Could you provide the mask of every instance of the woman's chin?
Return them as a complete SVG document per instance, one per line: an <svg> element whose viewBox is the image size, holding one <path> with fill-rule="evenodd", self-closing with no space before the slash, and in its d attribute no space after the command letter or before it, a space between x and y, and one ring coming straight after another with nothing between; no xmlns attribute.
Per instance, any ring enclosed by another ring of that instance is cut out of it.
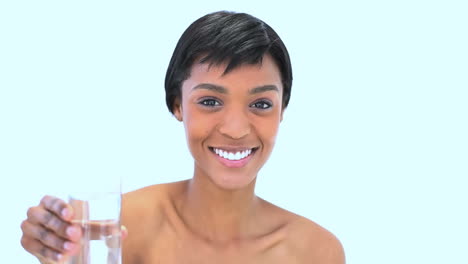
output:
<svg viewBox="0 0 468 264"><path fill-rule="evenodd" d="M221 189L232 191L246 189L254 187L256 178L257 177L253 176L234 174L224 174L223 176L210 179L214 182L214 184Z"/></svg>

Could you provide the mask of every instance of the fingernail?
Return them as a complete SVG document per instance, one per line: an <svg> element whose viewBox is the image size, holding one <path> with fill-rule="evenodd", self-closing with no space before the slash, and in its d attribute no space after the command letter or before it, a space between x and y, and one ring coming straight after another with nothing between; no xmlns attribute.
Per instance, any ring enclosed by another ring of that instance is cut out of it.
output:
<svg viewBox="0 0 468 264"><path fill-rule="evenodd" d="M126 227L125 226L121 226L121 234L123 238L127 237L128 233L128 231Z"/></svg>
<svg viewBox="0 0 468 264"><path fill-rule="evenodd" d="M66 234L69 236L74 236L72 235L77 234L78 231L75 227L71 226L72 227L68 227L66 230Z"/></svg>
<svg viewBox="0 0 468 264"><path fill-rule="evenodd" d="M62 217L66 218L68 216L69 210L66 208L64 208L61 212Z"/></svg>
<svg viewBox="0 0 468 264"><path fill-rule="evenodd" d="M59 254L56 254L55 258L58 262L62 257L62 254L58 253Z"/></svg>
<svg viewBox="0 0 468 264"><path fill-rule="evenodd" d="M72 250L73 248L73 244L69 242L65 242L63 246L64 249L68 251Z"/></svg>

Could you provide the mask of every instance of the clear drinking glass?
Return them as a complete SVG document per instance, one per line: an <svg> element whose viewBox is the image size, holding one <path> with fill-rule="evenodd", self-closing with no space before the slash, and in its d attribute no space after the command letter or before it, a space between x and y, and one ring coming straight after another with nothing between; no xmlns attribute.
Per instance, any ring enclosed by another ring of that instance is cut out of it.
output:
<svg viewBox="0 0 468 264"><path fill-rule="evenodd" d="M84 186L80 186L81 190L77 191L72 191L69 196L69 204L73 207L74 215L72 222L79 225L82 230L83 236L80 242L80 249L78 253L67 260L66 264L121 264L121 225L120 221L121 201L121 186L120 179L112 179L110 180L98 179L93 181L88 185Z"/></svg>

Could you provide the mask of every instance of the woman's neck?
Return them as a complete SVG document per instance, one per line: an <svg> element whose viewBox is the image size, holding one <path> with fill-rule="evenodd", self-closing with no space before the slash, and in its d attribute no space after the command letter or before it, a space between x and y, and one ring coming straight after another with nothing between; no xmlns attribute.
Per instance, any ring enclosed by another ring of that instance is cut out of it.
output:
<svg viewBox="0 0 468 264"><path fill-rule="evenodd" d="M243 189L235 190L225 190L215 185L207 176L195 174L194 178L188 181L178 206L179 214L186 226L196 235L205 240L215 243L228 243L234 241L238 241L250 236L254 230L254 218L258 204L258 198L254 195L255 180Z"/></svg>

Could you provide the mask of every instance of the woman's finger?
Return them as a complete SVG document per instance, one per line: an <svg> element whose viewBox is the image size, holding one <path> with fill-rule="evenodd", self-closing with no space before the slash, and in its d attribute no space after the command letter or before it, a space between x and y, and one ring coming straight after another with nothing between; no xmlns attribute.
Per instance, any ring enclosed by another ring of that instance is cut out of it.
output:
<svg viewBox="0 0 468 264"><path fill-rule="evenodd" d="M66 221L70 221L72 219L73 213L73 209L66 203L62 200L56 197L50 196L44 196L41 201L40 204L47 210L53 213L60 218Z"/></svg>
<svg viewBox="0 0 468 264"><path fill-rule="evenodd" d="M66 240L58 236L50 230L39 225L34 225L27 221L24 221L21 226L24 236L29 237L40 242L45 246L58 252L70 251L73 250L76 245L75 243Z"/></svg>
<svg viewBox="0 0 468 264"><path fill-rule="evenodd" d="M41 259L42 262L46 262L42 260L46 260L48 262L50 262L50 260L54 261L58 261L62 260L63 256L64 255L60 252L46 246L39 241L30 237L23 236L21 240L21 245L22 243L23 248L32 254Z"/></svg>
<svg viewBox="0 0 468 264"><path fill-rule="evenodd" d="M126 227L122 225L121 228L121 233L122 239L125 239L128 235L128 231Z"/></svg>
<svg viewBox="0 0 468 264"><path fill-rule="evenodd" d="M28 209L28 219L31 219L31 222L42 226L54 232L59 236L63 238L67 238L66 230L70 224L62 220L53 213L40 207L36 207Z"/></svg>
<svg viewBox="0 0 468 264"><path fill-rule="evenodd" d="M64 221L58 217L53 213L47 210L42 207L38 206L39 207L32 207L28 210L27 215L28 215L28 219L31 223L42 226L52 231L59 236L65 239L68 239L74 241L78 241L81 236L81 229L76 225L72 225L71 223Z"/></svg>

